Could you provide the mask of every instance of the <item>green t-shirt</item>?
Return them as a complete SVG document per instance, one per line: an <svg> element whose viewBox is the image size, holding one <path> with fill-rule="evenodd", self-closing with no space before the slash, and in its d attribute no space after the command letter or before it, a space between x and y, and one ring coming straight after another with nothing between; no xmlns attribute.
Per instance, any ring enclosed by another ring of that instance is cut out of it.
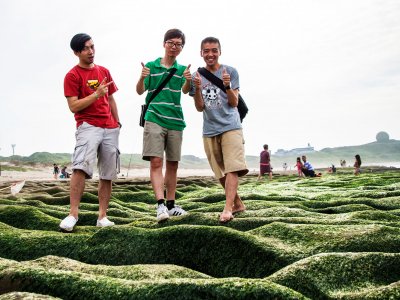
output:
<svg viewBox="0 0 400 300"><path fill-rule="evenodd" d="M183 73L186 68L185 66L179 65L176 60L174 64L171 68L176 68L177 70L170 80L163 89L152 101L149 106L145 116L145 120L156 123L161 126L168 129L182 131L186 126L181 105L181 89L184 84L186 79L184 78ZM145 78L144 82L145 88L148 92L146 98L146 103L147 103L152 94L157 88L163 80L167 77L170 70L161 65L161 58L159 58L154 61L150 62L145 65L150 69L150 75Z"/></svg>

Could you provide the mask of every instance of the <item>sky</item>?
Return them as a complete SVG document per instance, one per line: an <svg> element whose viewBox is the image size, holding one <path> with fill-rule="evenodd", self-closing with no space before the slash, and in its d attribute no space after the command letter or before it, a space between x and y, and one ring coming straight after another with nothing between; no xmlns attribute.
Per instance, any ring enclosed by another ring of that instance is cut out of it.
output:
<svg viewBox="0 0 400 300"><path fill-rule="evenodd" d="M376 133L386 131L392 139L400 139L399 113L400 107L400 0L296 0L230 1L136 0L91 1L83 0L0 0L0 82L1 86L0 107L0 156L9 156L14 154L28 156L35 152L72 153L75 145L76 124L63 93L63 81L66 74L78 61L68 44L75 33L85 32L92 36L96 49L95 63L109 69L119 90L114 96L117 102L122 128L120 138L120 153L142 153L142 128L138 124L141 105L146 97L137 95L135 88L141 69L141 62L146 63L164 55L163 34L170 28L180 28L186 34L186 44L177 61L183 65L191 64L191 72L205 65L199 53L201 40L210 35L220 39L222 50L220 62L235 67L239 73L241 93L249 108L249 112L243 123L246 155L259 155L263 144L268 144L271 151L304 147L309 143L318 150L328 147L359 145L375 141ZM197 112L191 96L183 95L181 100L187 126L184 131L182 154L205 157L202 142L202 113Z"/></svg>

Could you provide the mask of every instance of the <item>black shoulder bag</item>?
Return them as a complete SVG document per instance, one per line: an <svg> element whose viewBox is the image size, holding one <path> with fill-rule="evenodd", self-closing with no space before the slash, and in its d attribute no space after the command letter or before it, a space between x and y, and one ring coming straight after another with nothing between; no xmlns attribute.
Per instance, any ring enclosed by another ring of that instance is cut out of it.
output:
<svg viewBox="0 0 400 300"><path fill-rule="evenodd" d="M223 81L205 68L204 67L202 68L198 68L198 72L211 82L213 83L219 88L226 93L226 90L223 84ZM242 98L240 93L239 92L238 99L238 104L237 108L239 113L240 119L241 123L242 122L248 112L248 108L243 98Z"/></svg>
<svg viewBox="0 0 400 300"><path fill-rule="evenodd" d="M142 104L141 107L141 114L139 124L142 127L144 127L145 123L145 115L150 104L150 103L165 86L172 77L176 72L177 70L176 68L172 68L169 73L167 77L164 80L157 88L153 93L150 98L147 104Z"/></svg>

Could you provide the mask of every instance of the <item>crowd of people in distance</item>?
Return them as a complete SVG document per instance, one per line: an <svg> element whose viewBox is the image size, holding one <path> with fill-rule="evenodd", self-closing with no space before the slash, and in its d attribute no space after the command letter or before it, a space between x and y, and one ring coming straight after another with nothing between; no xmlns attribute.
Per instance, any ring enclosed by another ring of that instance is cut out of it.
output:
<svg viewBox="0 0 400 300"><path fill-rule="evenodd" d="M294 167L296 169L298 177L320 177L323 175L320 172L316 173L313 166L311 164L307 159L306 155L301 156L297 158ZM272 178L272 167L271 162L270 155L267 144L265 144L260 154L260 165L258 177L257 179L260 180L262 179L263 175L267 174L270 181ZM353 166L355 175L359 175L361 172L361 159L358 153L355 157L355 161ZM333 163L328 169L328 173L336 173L337 169ZM345 168L346 161L344 160L340 160L340 165ZM287 168L287 163L285 162L282 166L285 174Z"/></svg>

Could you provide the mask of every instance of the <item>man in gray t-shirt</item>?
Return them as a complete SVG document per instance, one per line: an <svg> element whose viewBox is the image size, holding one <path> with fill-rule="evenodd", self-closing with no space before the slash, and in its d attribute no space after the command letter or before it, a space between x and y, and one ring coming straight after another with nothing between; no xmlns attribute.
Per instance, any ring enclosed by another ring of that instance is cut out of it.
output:
<svg viewBox="0 0 400 300"><path fill-rule="evenodd" d="M226 199L225 207L219 218L220 222L224 223L233 219L233 214L240 212L246 209L237 192L238 186L238 177L247 174L248 170L246 165L244 151L244 142L241 123L237 108L239 91L239 75L235 68L225 65L220 64L218 60L221 53L221 48L219 40L213 37L206 37L201 44L201 54L206 64L206 70L222 80L225 91L220 89L217 85L206 78L198 72L192 73L192 82L190 95L194 97L196 109L200 112L203 112L203 138L204 148L210 165L216 177L225 189Z"/></svg>

